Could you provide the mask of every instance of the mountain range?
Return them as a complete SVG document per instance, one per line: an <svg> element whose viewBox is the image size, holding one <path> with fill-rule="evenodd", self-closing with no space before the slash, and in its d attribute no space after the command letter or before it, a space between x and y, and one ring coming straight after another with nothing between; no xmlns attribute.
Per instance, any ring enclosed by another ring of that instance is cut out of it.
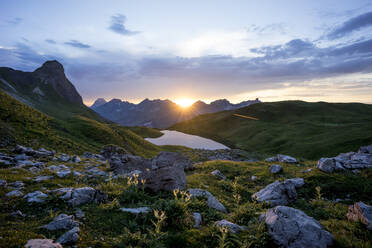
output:
<svg viewBox="0 0 372 248"><path fill-rule="evenodd" d="M228 100L224 99L214 101L209 104L202 101L198 101L191 105L190 107L184 108L169 100L158 100L160 99L152 100L146 99L137 104L132 103L118 99L113 99L108 102L102 98L98 98L91 107L91 108L105 118L121 125L126 126L145 126L153 128L166 128L178 122L190 119L198 115L236 109L248 106L255 103L260 103L259 99L244 101L237 104L231 104Z"/></svg>

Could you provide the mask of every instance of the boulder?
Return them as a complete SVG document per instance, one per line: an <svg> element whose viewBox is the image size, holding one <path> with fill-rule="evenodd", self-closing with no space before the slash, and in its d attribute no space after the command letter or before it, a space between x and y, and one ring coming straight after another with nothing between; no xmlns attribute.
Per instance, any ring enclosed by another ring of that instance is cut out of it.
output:
<svg viewBox="0 0 372 248"><path fill-rule="evenodd" d="M211 208L213 208L217 210L222 212L227 213L227 211L225 207L209 192L208 191L196 188L192 189L189 189L188 192L191 196L192 198L195 197L203 197L207 198L207 205Z"/></svg>
<svg viewBox="0 0 372 248"><path fill-rule="evenodd" d="M117 156L113 156L109 159L110 167L113 172L118 175L122 175L130 172L136 170L144 171L147 169L152 169L151 160L143 158L139 156L135 156L127 154L122 154L124 155Z"/></svg>
<svg viewBox="0 0 372 248"><path fill-rule="evenodd" d="M333 158L322 158L318 161L317 166L321 171L328 173L332 173L338 171L344 171L345 169L340 163Z"/></svg>
<svg viewBox="0 0 372 248"><path fill-rule="evenodd" d="M362 202L358 202L353 205L349 206L348 212L347 214L347 218L352 221L356 221L360 220L362 223L366 225L368 230L372 231L372 206L370 206Z"/></svg>
<svg viewBox="0 0 372 248"><path fill-rule="evenodd" d="M286 205L289 203L297 200L297 195L296 188L302 187L304 184L304 180L301 178L294 178L292 179L288 179L282 182L276 181L268 185L264 188L258 192L252 195L252 200L256 200L258 202L265 202L273 206L282 205Z"/></svg>
<svg viewBox="0 0 372 248"><path fill-rule="evenodd" d="M48 195L39 191L34 191L34 192L26 194L24 197L27 201L29 203L44 203L46 198L48 197Z"/></svg>
<svg viewBox="0 0 372 248"><path fill-rule="evenodd" d="M62 245L59 243L54 243L54 241L50 239L30 239L32 240L28 240L27 245L26 243L25 248L62 248Z"/></svg>
<svg viewBox="0 0 372 248"><path fill-rule="evenodd" d="M199 228L201 225L202 221L202 217L200 213L194 212L193 214L194 222L194 226L192 227L196 228Z"/></svg>
<svg viewBox="0 0 372 248"><path fill-rule="evenodd" d="M63 244L73 244L77 242L79 238L78 232L80 231L79 227L75 227L60 236L57 240L58 243Z"/></svg>
<svg viewBox="0 0 372 248"><path fill-rule="evenodd" d="M123 212L126 212L131 213L136 215L149 213L152 210L148 207L141 207L137 208L121 208L119 209Z"/></svg>
<svg viewBox="0 0 372 248"><path fill-rule="evenodd" d="M17 190L13 190L13 191L7 193L5 196L10 197L18 197L23 196L23 193L21 191Z"/></svg>
<svg viewBox="0 0 372 248"><path fill-rule="evenodd" d="M70 205L74 206L74 207L82 204L93 203L98 203L105 202L107 199L107 195L102 192L98 190L96 190L90 187L84 187L80 188L62 188L55 190L51 191L61 196L59 197L62 198L60 199L67 200Z"/></svg>
<svg viewBox="0 0 372 248"><path fill-rule="evenodd" d="M247 228L246 227L235 224L226 220L222 220L215 222L215 225L221 227L227 227L229 231L233 233L237 233L243 230L247 230Z"/></svg>
<svg viewBox="0 0 372 248"><path fill-rule="evenodd" d="M277 245L280 247L297 248L308 247L325 248L333 244L333 236L322 227L320 223L311 217L308 216L303 212L294 208L283 206L279 206L269 209L263 216L269 234Z"/></svg>
<svg viewBox="0 0 372 248"><path fill-rule="evenodd" d="M218 170L215 170L211 172L211 174L223 180L227 179L226 178L226 177L223 173Z"/></svg>
<svg viewBox="0 0 372 248"><path fill-rule="evenodd" d="M75 212L75 217L79 219L81 219L85 217L85 211L84 213L81 209L77 209Z"/></svg>
<svg viewBox="0 0 372 248"><path fill-rule="evenodd" d="M269 171L270 169L270 173L275 174L276 174L282 171L283 169L281 165L273 164L272 166L271 164Z"/></svg>
<svg viewBox="0 0 372 248"><path fill-rule="evenodd" d="M174 152L169 152L163 151L158 154L158 156L152 159L152 167L157 167L172 166L179 166L183 168L185 170L190 170L194 169L193 164L190 159L189 159L185 157L180 153Z"/></svg>
<svg viewBox="0 0 372 248"><path fill-rule="evenodd" d="M372 154L372 145L368 145L370 146L366 146L360 147L360 150L359 148L358 153L371 154Z"/></svg>
<svg viewBox="0 0 372 248"><path fill-rule="evenodd" d="M109 159L114 156L118 156L127 154L131 154L124 149L124 148L114 145L106 145L103 147L102 148L100 152L100 155L106 159Z"/></svg>
<svg viewBox="0 0 372 248"><path fill-rule="evenodd" d="M53 219L53 221L42 227L44 228L51 231L64 229L67 230L71 229L75 227L78 227L79 223L76 221L74 219L73 215L59 214L61 215L59 215Z"/></svg>

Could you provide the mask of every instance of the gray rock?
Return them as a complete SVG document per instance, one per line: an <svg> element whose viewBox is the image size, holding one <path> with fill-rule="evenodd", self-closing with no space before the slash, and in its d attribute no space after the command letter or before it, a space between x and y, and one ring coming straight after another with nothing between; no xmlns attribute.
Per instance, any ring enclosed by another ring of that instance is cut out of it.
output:
<svg viewBox="0 0 372 248"><path fill-rule="evenodd" d="M304 184L304 180L301 178L295 178L291 179L288 179L282 182L276 181L268 185L264 188L258 192L252 195L252 200L256 200L258 202L264 202L268 203L272 206L282 205L286 205L289 203L297 200L297 195L296 188L302 187Z"/></svg>
<svg viewBox="0 0 372 248"><path fill-rule="evenodd" d="M59 178L63 178L67 176L71 175L71 170L69 169L65 169L67 170L60 170L56 172L56 174Z"/></svg>
<svg viewBox="0 0 372 248"><path fill-rule="evenodd" d="M269 234L273 239L276 244L280 247L297 248L309 247L320 248L325 248L333 244L333 236L321 226L319 222L303 213L302 211L289 207L283 206L279 206L270 209L265 213L264 218Z"/></svg>
<svg viewBox="0 0 372 248"><path fill-rule="evenodd" d="M82 172L77 171L73 171L73 176L76 177L80 177L84 175L85 174L80 173Z"/></svg>
<svg viewBox="0 0 372 248"><path fill-rule="evenodd" d="M251 181L254 181L258 178L256 176L251 176Z"/></svg>
<svg viewBox="0 0 372 248"><path fill-rule="evenodd" d="M73 163L77 163L81 162L81 160L79 156L76 155L72 157L72 161Z"/></svg>
<svg viewBox="0 0 372 248"><path fill-rule="evenodd" d="M55 172L62 170L65 170L70 169L68 167L62 164L60 165L52 165L46 168L49 170Z"/></svg>
<svg viewBox="0 0 372 248"><path fill-rule="evenodd" d="M361 153L372 154L372 145L367 146L361 147L360 148L358 151L358 153Z"/></svg>
<svg viewBox="0 0 372 248"><path fill-rule="evenodd" d="M123 212L126 212L131 213L136 215L141 214L145 214L151 211L152 210L148 207L141 207L137 208L121 208L119 209Z"/></svg>
<svg viewBox="0 0 372 248"><path fill-rule="evenodd" d="M79 238L79 236L78 234L80 230L79 227L75 227L60 236L57 240L58 243L63 244L73 244L77 242Z"/></svg>
<svg viewBox="0 0 372 248"><path fill-rule="evenodd" d="M277 154L276 156L265 159L266 162L275 162L292 163L297 163L297 160L296 159L292 157L287 155Z"/></svg>
<svg viewBox="0 0 372 248"><path fill-rule="evenodd" d="M88 175L89 173L91 177L94 177L107 176L107 173L101 170L96 167L91 167L93 168L88 168L87 171Z"/></svg>
<svg viewBox="0 0 372 248"><path fill-rule="evenodd" d="M54 241L50 239L30 239L32 240L28 240L27 245L26 243L25 248L63 248L61 244L57 243L54 243Z"/></svg>
<svg viewBox="0 0 372 248"><path fill-rule="evenodd" d="M370 206L362 202L358 202L353 205L349 206L348 212L347 214L347 218L352 221L356 221L360 220L362 223L366 225L368 230L372 231L372 206Z"/></svg>
<svg viewBox="0 0 372 248"><path fill-rule="evenodd" d="M79 223L76 221L74 219L73 215L59 214L61 215L59 215L53 219L53 221L42 227L44 228L51 231L64 229L67 230L71 229L75 227L78 227Z"/></svg>
<svg viewBox="0 0 372 248"><path fill-rule="evenodd" d="M269 171L270 169L270 173L275 174L276 174L282 171L283 169L281 165L273 164L272 166L271 164Z"/></svg>
<svg viewBox="0 0 372 248"><path fill-rule="evenodd" d="M62 155L61 153L58 157L58 159L63 162L68 162L71 158L71 156L67 154L62 153Z"/></svg>
<svg viewBox="0 0 372 248"><path fill-rule="evenodd" d="M155 157L152 161L152 166L161 167L174 165L172 166L179 166L181 167L185 170L190 170L194 169L193 164L190 159L189 159L185 157L180 153L163 151L159 153L157 157Z"/></svg>
<svg viewBox="0 0 372 248"><path fill-rule="evenodd" d="M24 214L19 210L13 212L9 215L14 218L22 217L26 217L26 214Z"/></svg>
<svg viewBox="0 0 372 248"><path fill-rule="evenodd" d="M36 182L40 182L50 180L54 178L53 176L39 176L35 178L34 181Z"/></svg>
<svg viewBox="0 0 372 248"><path fill-rule="evenodd" d="M135 156L127 154L122 154L124 155L117 156L113 156L109 159L110 167L113 172L118 175L123 175L130 172L135 170L146 171L146 169L151 169L152 165L151 160L147 159L145 159L139 156Z"/></svg>
<svg viewBox="0 0 372 248"><path fill-rule="evenodd" d="M75 212L75 217L79 219L81 219L85 217L85 213L80 209L77 209Z"/></svg>
<svg viewBox="0 0 372 248"><path fill-rule="evenodd" d="M21 191L17 190L13 190L13 191L7 193L5 196L10 197L18 197L23 196L23 193Z"/></svg>
<svg viewBox="0 0 372 248"><path fill-rule="evenodd" d="M345 169L340 163L333 158L322 158L318 161L317 166L321 171L328 173L332 173L338 171L344 171Z"/></svg>
<svg viewBox="0 0 372 248"><path fill-rule="evenodd" d="M0 179L0 187L7 187L7 181L5 180Z"/></svg>
<svg viewBox="0 0 372 248"><path fill-rule="evenodd" d="M80 188L62 188L52 191L58 195L62 195L59 197L64 200L67 200L69 204L73 206L77 206L83 204L92 203L96 203L105 202L107 199L107 195L102 192L98 190L96 190L90 187L84 187Z"/></svg>
<svg viewBox="0 0 372 248"><path fill-rule="evenodd" d="M202 221L202 217L200 213L194 212L193 214L194 222L194 226L192 227L196 228L199 228L201 225Z"/></svg>
<svg viewBox="0 0 372 248"><path fill-rule="evenodd" d="M237 233L243 230L247 230L247 228L246 227L235 224L226 220L222 220L215 222L215 225L221 227L227 227L229 231L233 233Z"/></svg>
<svg viewBox="0 0 372 248"><path fill-rule="evenodd" d="M207 198L207 205L210 207L222 212L227 213L227 211L225 207L209 192L208 191L196 188L192 189L189 189L188 192L191 196L192 198L195 197L203 197Z"/></svg>
<svg viewBox="0 0 372 248"><path fill-rule="evenodd" d="M211 174L223 180L227 179L226 178L226 177L223 173L218 170L215 170L211 172Z"/></svg>
<svg viewBox="0 0 372 248"><path fill-rule="evenodd" d="M28 160L18 160L17 162L17 166L20 167L33 166L34 164L32 161Z"/></svg>
<svg viewBox="0 0 372 248"><path fill-rule="evenodd" d="M48 196L47 194L43 193L40 191L36 191L27 194L24 196L25 200L26 198L28 203L41 203L45 202L45 200Z"/></svg>
<svg viewBox="0 0 372 248"><path fill-rule="evenodd" d="M7 184L10 185L7 187L14 189L23 189L24 187L24 183L21 181L17 181L15 182Z"/></svg>
<svg viewBox="0 0 372 248"><path fill-rule="evenodd" d="M100 155L106 159L110 159L111 157L116 156L126 155L131 154L124 149L124 148L114 145L107 145L103 147L100 152Z"/></svg>
<svg viewBox="0 0 372 248"><path fill-rule="evenodd" d="M30 159L30 156L28 156L25 154L19 154L21 155L17 155L13 158L17 161L28 160Z"/></svg>

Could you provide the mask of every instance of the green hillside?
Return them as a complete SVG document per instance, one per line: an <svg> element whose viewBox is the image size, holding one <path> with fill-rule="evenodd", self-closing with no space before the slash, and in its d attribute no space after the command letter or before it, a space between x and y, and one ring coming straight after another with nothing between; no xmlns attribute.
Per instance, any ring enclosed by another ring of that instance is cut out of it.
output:
<svg viewBox="0 0 372 248"><path fill-rule="evenodd" d="M317 159L323 156L334 156L341 152L357 150L360 146L372 143L372 105L356 103L327 103L323 102L313 103L298 101L282 101L284 102L263 103L255 104L241 109L210 114L202 115L187 121L173 125L170 129L214 139L229 146L269 155L279 153L287 154L308 159ZM237 115L247 116L256 118L259 120L248 119Z"/></svg>
<svg viewBox="0 0 372 248"><path fill-rule="evenodd" d="M38 111L17 100L0 90L0 142L9 146L16 144L14 143L26 144L34 146L42 146L46 148L67 152L80 153L87 151L98 151L104 144L115 144L124 147L129 151L135 154L145 156L152 156L158 152L159 148L144 140L139 136L127 129L118 125L101 122L93 118L88 118L86 114L90 111L83 113L79 112L75 113L66 111L69 114L60 119L55 118Z"/></svg>

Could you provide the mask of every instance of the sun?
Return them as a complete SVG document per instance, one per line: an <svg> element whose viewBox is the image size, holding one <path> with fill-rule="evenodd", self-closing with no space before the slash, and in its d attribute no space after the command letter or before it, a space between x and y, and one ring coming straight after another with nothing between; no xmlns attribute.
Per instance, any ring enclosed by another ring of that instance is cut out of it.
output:
<svg viewBox="0 0 372 248"><path fill-rule="evenodd" d="M186 98L181 98L183 99L179 99L175 100L175 103L184 108L187 108L191 106L194 102L194 100Z"/></svg>

